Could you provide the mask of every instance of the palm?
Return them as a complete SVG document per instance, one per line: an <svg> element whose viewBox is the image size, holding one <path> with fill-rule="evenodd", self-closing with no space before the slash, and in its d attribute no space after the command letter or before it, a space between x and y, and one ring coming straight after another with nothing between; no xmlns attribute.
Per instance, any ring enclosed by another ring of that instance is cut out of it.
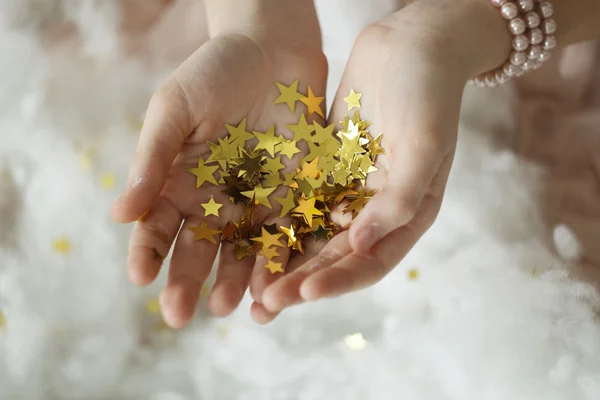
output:
<svg viewBox="0 0 600 400"><path fill-rule="evenodd" d="M208 276L219 251L218 236L213 244L210 240L196 240L192 228L205 224L214 230L222 230L229 221L240 221L244 210L244 204L233 204L221 187L207 183L196 188L196 177L187 171L197 166L199 158L206 160L212 153L207 141L214 142L227 135L226 124L237 126L245 118L247 132L265 132L274 124L278 133L291 140L293 134L284 128L289 124L296 124L300 116L306 109L297 105L295 115L283 104L273 105L280 92L275 83L280 82L288 85L297 79L304 85L310 85L316 93L324 93L327 71L322 55L298 56L270 60L252 40L241 36L228 36L210 40L185 62L174 75L176 85L152 100L144 126L153 123L153 118L161 118L163 129L184 137L182 145L175 150L173 142L156 143L164 147L163 152L176 154L162 188L144 221L136 225L132 235L129 262L132 281L142 284L154 281L162 261L175 241L169 272L169 279L161 300L168 322L174 326L182 326L191 318L203 283ZM216 281L209 299L209 307L216 315L226 315L235 308L249 285L254 299L259 301L264 288L277 277L261 266L265 260L248 257L238 261L231 243L224 243L221 247ZM260 206L255 217L258 224L283 223L279 218L281 207L273 200L271 208ZM221 205L218 216L206 216L202 205L212 198ZM294 169L301 154L290 160L285 156L280 157L286 171ZM131 204L140 214L150 194ZM257 320L266 319L265 311L257 303L253 307ZM283 263L289 255L287 251L281 255ZM298 143L298 148L305 150L302 143ZM285 195L275 191L272 196ZM306 93L306 86L299 90Z"/></svg>
<svg viewBox="0 0 600 400"><path fill-rule="evenodd" d="M382 145L386 153L378 157L375 165L379 171L369 174L366 185L377 192L348 230L334 237L315 258L266 289L263 298L265 307L272 312L278 312L291 305L305 301L344 294L370 285L380 280L393 269L434 221L440 207L454 152L462 88L460 79L447 80L449 63L437 59L439 52L427 52L420 48L419 35L411 42L409 32L393 34L387 27L374 26L364 32L355 45L335 100L330 117L331 122L341 121L348 112L348 107L344 99L352 89L362 93L360 114L362 119L373 122L369 129L373 136L384 133Z"/></svg>

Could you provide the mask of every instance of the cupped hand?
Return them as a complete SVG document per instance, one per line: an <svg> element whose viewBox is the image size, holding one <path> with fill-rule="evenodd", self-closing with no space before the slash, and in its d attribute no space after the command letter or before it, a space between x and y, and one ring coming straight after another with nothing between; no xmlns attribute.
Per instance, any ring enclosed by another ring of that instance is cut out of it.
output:
<svg viewBox="0 0 600 400"><path fill-rule="evenodd" d="M362 119L373 122L369 129L373 136L383 133L382 146L386 153L379 156L376 165L379 170L368 177L366 184L377 192L352 223L350 228L334 238L311 260L268 287L263 294L263 305L270 312L279 312L289 306L326 297L334 297L369 286L379 281L397 265L434 222L441 206L455 151L462 94L468 79L486 65L464 48L470 43L456 41L458 21L465 23L480 12L497 24L491 24L491 29L504 29L495 9L484 2L471 8L469 0L458 1L454 9L465 8L453 22L443 1L423 0L412 4L385 20L365 29L356 42L336 96L329 122L339 122L349 111L345 98L351 90L362 93L360 114Z"/></svg>
<svg viewBox="0 0 600 400"><path fill-rule="evenodd" d="M187 171L198 166L199 158L207 159L212 154L207 141L216 142L227 135L226 124L248 136L254 131L265 132L274 124L278 132L291 139L292 134L284 129L287 124L296 124L302 109L299 104L293 113L283 104L272 104L280 94L276 82L289 85L297 79L301 82L299 90L305 93L309 84L316 94L325 92L327 63L319 47L315 51L273 52L246 36L238 34L228 34L209 40L175 71L164 86L154 95L149 105L130 173L128 185L112 209L113 218L121 222L137 221L131 236L127 265L130 281L143 286L154 281L165 258L174 244L167 282L160 299L165 321L172 327L182 327L192 318L202 286L209 275L219 249L219 235L215 233L212 240L197 240L192 229L206 225L211 229L222 230L228 221L240 221L244 206L232 204L222 188L207 182L198 189L196 177ZM254 318L260 322L272 318L259 304L264 288L278 277L262 267L266 261L261 257L236 259L232 243L224 243L221 247L215 284L209 296L209 308L214 315L225 316L238 306L248 286L256 302L252 309ZM255 219L258 224L281 224L279 203L272 201L272 209L260 207ZM206 216L202 205L212 198L222 205L218 216ZM294 168L301 155L290 160L282 156L288 170ZM282 249L280 261L285 262L289 254L289 249Z"/></svg>

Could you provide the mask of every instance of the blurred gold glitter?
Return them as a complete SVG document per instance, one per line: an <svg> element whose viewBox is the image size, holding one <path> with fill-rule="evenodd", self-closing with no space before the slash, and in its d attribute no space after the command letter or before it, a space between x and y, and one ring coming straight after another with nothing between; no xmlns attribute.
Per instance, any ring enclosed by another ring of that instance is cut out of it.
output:
<svg viewBox="0 0 600 400"><path fill-rule="evenodd" d="M147 300L146 307L147 311L151 314L159 314L161 309L159 299L155 298L148 301Z"/></svg>
<svg viewBox="0 0 600 400"><path fill-rule="evenodd" d="M90 151L84 151L80 154L79 159L79 163L82 169L89 171L92 169L93 163L92 156Z"/></svg>
<svg viewBox="0 0 600 400"><path fill-rule="evenodd" d="M0 330L2 330L4 329L6 325L6 321L4 315L4 314L1 309L0 312Z"/></svg>
<svg viewBox="0 0 600 400"><path fill-rule="evenodd" d="M206 284L204 284L201 289L200 294L201 297L204 298L208 298L208 296L210 292L210 285Z"/></svg>
<svg viewBox="0 0 600 400"><path fill-rule="evenodd" d="M354 351L358 351L362 350L366 347L367 343L367 341L362 337L364 336L360 333L356 333L351 335L347 335L344 340L346 345L350 350Z"/></svg>
<svg viewBox="0 0 600 400"><path fill-rule="evenodd" d="M116 180L114 174L110 173L103 173L101 176L101 184L103 188L109 190L114 188Z"/></svg>
<svg viewBox="0 0 600 400"><path fill-rule="evenodd" d="M408 271L408 279L412 281L418 280L420 275L418 269L412 269Z"/></svg>
<svg viewBox="0 0 600 400"><path fill-rule="evenodd" d="M63 254L68 254L71 250L71 246L70 242L67 238L63 237L63 238L53 241L53 242L52 246L54 251Z"/></svg>
<svg viewBox="0 0 600 400"><path fill-rule="evenodd" d="M218 333L219 337L224 338L228 335L229 331L229 329L225 326L220 326L216 329L218 329Z"/></svg>

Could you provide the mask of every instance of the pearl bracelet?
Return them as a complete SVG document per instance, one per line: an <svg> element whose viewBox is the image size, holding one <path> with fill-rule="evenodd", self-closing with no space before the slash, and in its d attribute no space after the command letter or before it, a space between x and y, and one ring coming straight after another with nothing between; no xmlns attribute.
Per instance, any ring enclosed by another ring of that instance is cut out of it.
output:
<svg viewBox="0 0 600 400"><path fill-rule="evenodd" d="M499 9L501 16L508 21L508 29L513 36L512 43L513 50L508 59L502 66L490 71L478 75L470 81L480 87L494 87L499 84L503 84L532 70L538 69L546 61L550 58L551 52L557 45L557 41L554 35L557 29L556 21L552 18L554 11L551 3L543 0L491 0L492 5Z"/></svg>

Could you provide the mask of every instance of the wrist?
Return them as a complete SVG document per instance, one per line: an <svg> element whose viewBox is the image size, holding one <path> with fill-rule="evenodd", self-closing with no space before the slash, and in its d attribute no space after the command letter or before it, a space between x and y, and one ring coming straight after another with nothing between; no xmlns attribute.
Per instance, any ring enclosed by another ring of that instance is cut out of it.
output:
<svg viewBox="0 0 600 400"><path fill-rule="evenodd" d="M263 49L284 48L291 52L296 51L301 53L322 52L321 33L314 2L309 0L204 0L208 23L210 37L232 34L247 36Z"/></svg>

